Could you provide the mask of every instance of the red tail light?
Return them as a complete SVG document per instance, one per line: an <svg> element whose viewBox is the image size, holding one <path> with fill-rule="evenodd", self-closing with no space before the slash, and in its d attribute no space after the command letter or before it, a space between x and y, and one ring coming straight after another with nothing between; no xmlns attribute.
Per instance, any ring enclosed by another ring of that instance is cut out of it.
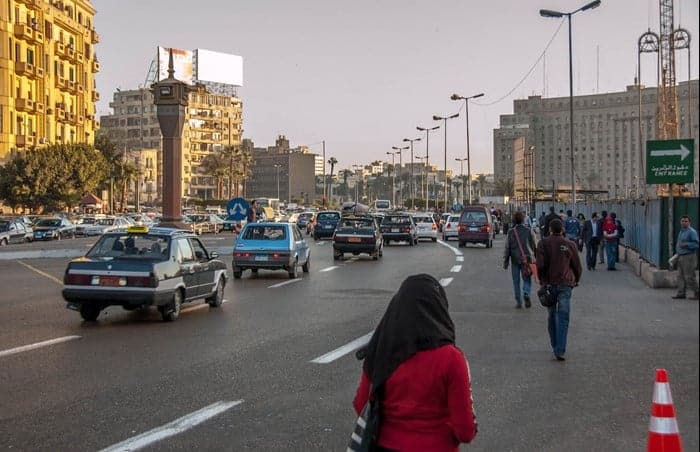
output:
<svg viewBox="0 0 700 452"><path fill-rule="evenodd" d="M158 287L158 280L152 272L148 277L127 277L127 286L134 287Z"/></svg>
<svg viewBox="0 0 700 452"><path fill-rule="evenodd" d="M409 227L406 228L402 231L408 233L412 232L411 231L411 228Z"/></svg>
<svg viewBox="0 0 700 452"><path fill-rule="evenodd" d="M461 234L466 233L466 228L464 226L460 225L459 227L458 225L458 233Z"/></svg>
<svg viewBox="0 0 700 452"><path fill-rule="evenodd" d="M436 230L437 229L437 225L435 224L432 225L432 230Z"/></svg>
<svg viewBox="0 0 700 452"><path fill-rule="evenodd" d="M491 226L489 225L485 225L481 227L481 232L490 232L491 228Z"/></svg>
<svg viewBox="0 0 700 452"><path fill-rule="evenodd" d="M91 285L91 276L83 274L71 274L66 272L64 276L64 284L69 285Z"/></svg>
<svg viewBox="0 0 700 452"><path fill-rule="evenodd" d="M287 253L273 253L272 256L275 259L287 259L289 256L289 254Z"/></svg>
<svg viewBox="0 0 700 452"><path fill-rule="evenodd" d="M448 222L445 226L446 229L449 229L451 226L450 222L449 224Z"/></svg>
<svg viewBox="0 0 700 452"><path fill-rule="evenodd" d="M238 253L234 253L234 256L239 258L242 257L250 257L250 253L246 253L236 252Z"/></svg>

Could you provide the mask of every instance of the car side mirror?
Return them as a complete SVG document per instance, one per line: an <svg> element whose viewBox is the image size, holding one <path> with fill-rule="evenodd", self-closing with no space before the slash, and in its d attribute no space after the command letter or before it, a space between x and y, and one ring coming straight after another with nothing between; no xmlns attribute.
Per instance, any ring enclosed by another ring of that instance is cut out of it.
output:
<svg viewBox="0 0 700 452"><path fill-rule="evenodd" d="M219 253L214 251L210 253L210 259L215 259L219 258Z"/></svg>

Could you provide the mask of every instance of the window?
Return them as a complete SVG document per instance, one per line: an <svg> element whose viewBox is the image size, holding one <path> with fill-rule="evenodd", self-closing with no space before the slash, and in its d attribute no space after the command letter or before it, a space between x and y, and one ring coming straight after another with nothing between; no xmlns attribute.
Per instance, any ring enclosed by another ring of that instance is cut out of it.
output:
<svg viewBox="0 0 700 452"><path fill-rule="evenodd" d="M195 256L189 241L186 239L181 239L176 241L176 248L175 253L176 261L180 263L191 262L195 261Z"/></svg>

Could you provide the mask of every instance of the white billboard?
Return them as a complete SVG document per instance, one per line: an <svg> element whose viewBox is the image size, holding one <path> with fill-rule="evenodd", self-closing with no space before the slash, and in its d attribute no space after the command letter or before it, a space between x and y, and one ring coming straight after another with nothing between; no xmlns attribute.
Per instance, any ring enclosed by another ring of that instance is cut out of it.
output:
<svg viewBox="0 0 700 452"><path fill-rule="evenodd" d="M197 81L219 83L237 86L243 86L243 58L240 56L212 51L203 49L196 49L196 71L195 76Z"/></svg>
<svg viewBox="0 0 700 452"><path fill-rule="evenodd" d="M174 73L175 78L183 82L190 84L194 84L194 73L193 52L188 50L178 49L172 48ZM168 79L169 53L170 49L158 46L158 80Z"/></svg>

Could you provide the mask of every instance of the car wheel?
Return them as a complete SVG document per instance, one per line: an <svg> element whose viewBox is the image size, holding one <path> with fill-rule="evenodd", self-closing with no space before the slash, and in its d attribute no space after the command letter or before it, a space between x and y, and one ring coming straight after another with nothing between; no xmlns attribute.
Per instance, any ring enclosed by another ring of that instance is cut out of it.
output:
<svg viewBox="0 0 700 452"><path fill-rule="evenodd" d="M223 304L224 295L225 279L222 277L220 277L217 283L216 290L213 295L206 299L206 302L212 307L219 307Z"/></svg>
<svg viewBox="0 0 700 452"><path fill-rule="evenodd" d="M175 321L179 316L181 308L182 302L182 290L176 290L173 295L172 302L168 305L160 307L161 314L164 321L169 322Z"/></svg>
<svg viewBox="0 0 700 452"><path fill-rule="evenodd" d="M383 257L383 247L380 247L379 252L378 250L378 254L380 258Z"/></svg>
<svg viewBox="0 0 700 452"><path fill-rule="evenodd" d="M313 237L314 240L317 241L319 240L319 236L316 234L314 234Z"/></svg>
<svg viewBox="0 0 700 452"><path fill-rule="evenodd" d="M379 259L379 251L375 250L375 251L371 253L371 255L372 259L376 261L377 260Z"/></svg>
<svg viewBox="0 0 700 452"><path fill-rule="evenodd" d="M488 240L486 243L486 248L492 248L493 245L491 240Z"/></svg>
<svg viewBox="0 0 700 452"><path fill-rule="evenodd" d="M306 262L302 265L302 269L304 273L308 273L310 268L310 254L307 258Z"/></svg>
<svg viewBox="0 0 700 452"><path fill-rule="evenodd" d="M412 239L414 238L409 238L409 246L415 246L417 242L417 240Z"/></svg>
<svg viewBox="0 0 700 452"><path fill-rule="evenodd" d="M342 259L343 255L343 253L338 251L334 251L334 260L338 260Z"/></svg>
<svg viewBox="0 0 700 452"><path fill-rule="evenodd" d="M55 237L56 240L60 241L61 239L62 238L60 233L57 233Z"/></svg>
<svg viewBox="0 0 700 452"><path fill-rule="evenodd" d="M80 309L80 314L84 321L94 322L98 317L101 310L100 307L94 304L83 304Z"/></svg>
<svg viewBox="0 0 700 452"><path fill-rule="evenodd" d="M386 245L388 246L391 242L391 240L387 240L389 239L385 240L384 244L385 242L385 246Z"/></svg>
<svg viewBox="0 0 700 452"><path fill-rule="evenodd" d="M241 279L242 275L242 270L233 270L233 275L235 279Z"/></svg>
<svg viewBox="0 0 700 452"><path fill-rule="evenodd" d="M437 242L437 238L431 238L433 243Z"/></svg>
<svg viewBox="0 0 700 452"><path fill-rule="evenodd" d="M254 274L258 274L259 269L258 268L254 268L250 270L252 271L251 272Z"/></svg>
<svg viewBox="0 0 700 452"><path fill-rule="evenodd" d="M7 246L8 244L8 240L5 238L4 238L0 240L0 246Z"/></svg>
<svg viewBox="0 0 700 452"><path fill-rule="evenodd" d="M465 245L466 243L462 241L459 241L458 243L458 247L461 248L465 247Z"/></svg>
<svg viewBox="0 0 700 452"><path fill-rule="evenodd" d="M298 278L298 261L295 260L295 261L289 271L289 277L290 279L294 279Z"/></svg>

